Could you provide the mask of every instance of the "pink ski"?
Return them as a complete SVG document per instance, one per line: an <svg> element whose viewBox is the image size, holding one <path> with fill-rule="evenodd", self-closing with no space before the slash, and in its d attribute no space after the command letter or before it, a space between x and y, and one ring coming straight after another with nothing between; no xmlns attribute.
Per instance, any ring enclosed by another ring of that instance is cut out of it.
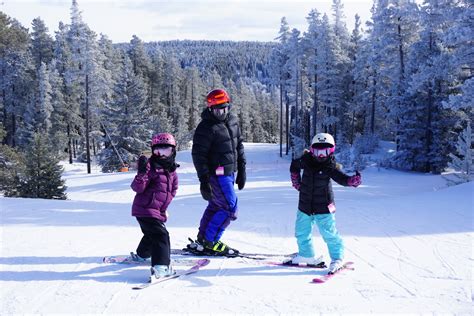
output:
<svg viewBox="0 0 474 316"><path fill-rule="evenodd" d="M312 283L324 283L336 275L343 271L348 270L354 270L354 262L347 262L345 263L344 263L342 268L331 274L322 275L322 276L314 278L312 281Z"/></svg>

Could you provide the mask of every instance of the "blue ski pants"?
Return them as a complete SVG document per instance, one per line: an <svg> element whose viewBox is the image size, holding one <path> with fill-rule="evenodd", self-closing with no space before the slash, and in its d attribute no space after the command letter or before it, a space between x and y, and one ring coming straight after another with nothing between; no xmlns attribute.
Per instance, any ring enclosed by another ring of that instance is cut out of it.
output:
<svg viewBox="0 0 474 316"><path fill-rule="evenodd" d="M335 216L333 213L327 214L308 215L298 210L295 225L295 236L297 240L299 255L305 257L314 257L315 255L312 238L313 225L316 224L323 239L327 245L331 260L343 259L344 255L344 246L343 241L336 228Z"/></svg>
<svg viewBox="0 0 474 316"><path fill-rule="evenodd" d="M238 200L234 188L234 174L224 176L210 176L210 183L212 191L212 198L209 202L207 207L201 219L199 229L198 238L204 238L209 241L214 242L218 241L227 227L229 226L231 220L235 220L237 217L237 202Z"/></svg>

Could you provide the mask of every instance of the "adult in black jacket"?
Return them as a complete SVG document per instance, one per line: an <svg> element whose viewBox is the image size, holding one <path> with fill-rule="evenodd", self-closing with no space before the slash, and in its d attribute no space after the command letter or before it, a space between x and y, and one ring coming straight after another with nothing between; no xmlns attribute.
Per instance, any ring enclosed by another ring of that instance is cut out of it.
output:
<svg viewBox="0 0 474 316"><path fill-rule="evenodd" d="M299 199L297 215L295 226L295 234L298 246L298 254L290 261L295 264L304 264L318 265L322 263L322 255L316 259L312 241L312 231L314 224L318 226L320 233L327 245L331 261L329 269L330 273L334 273L343 266L344 248L343 242L337 230L334 213L336 209L334 201L331 179L341 185L357 187L361 182L361 176L357 171L355 176L346 175L337 168L334 156L335 145L334 138L328 133L319 133L313 139L310 151L304 153L300 159L293 160L290 167L291 178L293 186L299 191Z"/></svg>
<svg viewBox="0 0 474 316"><path fill-rule="evenodd" d="M234 181L240 190L244 188L246 180L246 164L242 139L239 125L236 117L230 113L230 98L224 90L217 89L210 92L207 97L207 108L201 113L202 121L198 124L193 138L192 155L193 161L200 183L201 196L208 201L208 205L202 217L196 241L188 245L190 249L221 255L234 255L239 252L220 241L221 236L232 220L237 219L237 199L234 188Z"/></svg>

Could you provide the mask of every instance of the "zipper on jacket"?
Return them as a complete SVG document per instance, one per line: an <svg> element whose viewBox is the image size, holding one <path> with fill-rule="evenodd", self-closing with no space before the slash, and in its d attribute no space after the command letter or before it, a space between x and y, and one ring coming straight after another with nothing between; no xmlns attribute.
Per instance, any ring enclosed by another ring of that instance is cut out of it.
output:
<svg viewBox="0 0 474 316"><path fill-rule="evenodd" d="M164 170L164 173L167 180L167 185L166 196L166 200L164 202L165 204L168 200L168 197L169 193L171 190L170 177L170 173L166 170ZM162 211L161 209L160 212Z"/></svg>
<svg viewBox="0 0 474 316"><path fill-rule="evenodd" d="M234 142L233 135L231 131L229 124L228 126L229 121L228 119L225 123L225 125L228 131L230 137L232 148L234 158L233 165L234 163L233 169L235 169L237 162L238 159L237 154L237 149Z"/></svg>

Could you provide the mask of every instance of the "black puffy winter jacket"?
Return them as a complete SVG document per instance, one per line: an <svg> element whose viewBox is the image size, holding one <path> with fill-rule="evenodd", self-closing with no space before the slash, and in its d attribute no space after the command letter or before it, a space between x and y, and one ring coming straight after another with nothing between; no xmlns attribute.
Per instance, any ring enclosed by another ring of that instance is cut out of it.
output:
<svg viewBox="0 0 474 316"><path fill-rule="evenodd" d="M215 118L207 108L201 114L202 120L198 125L195 131L193 139L192 154L193 162L198 174L199 179L216 174L216 169L220 166L224 168L224 175L229 175L245 167L246 162L245 158L243 142L238 122L236 117L230 113L225 121L220 121Z"/></svg>
<svg viewBox="0 0 474 316"><path fill-rule="evenodd" d="M290 167L291 176L296 178L300 185L299 190L299 210L309 215L330 213L328 206L334 202L334 196L330 179L332 179L342 186L348 186L348 182L349 176L336 168L336 163L333 156L324 162L318 162L310 153L306 153L299 159L293 160ZM301 178L301 170L303 170L303 174Z"/></svg>

